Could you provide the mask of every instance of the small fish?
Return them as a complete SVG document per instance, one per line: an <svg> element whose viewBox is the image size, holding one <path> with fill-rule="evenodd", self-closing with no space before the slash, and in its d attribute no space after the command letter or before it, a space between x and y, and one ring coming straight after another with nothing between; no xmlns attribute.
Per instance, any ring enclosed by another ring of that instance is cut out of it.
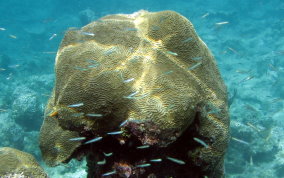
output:
<svg viewBox="0 0 284 178"><path fill-rule="evenodd" d="M8 110L4 109L0 109L0 112L6 112Z"/></svg>
<svg viewBox="0 0 284 178"><path fill-rule="evenodd" d="M75 113L71 115L74 117L80 117L84 116L84 113L80 112L81 113Z"/></svg>
<svg viewBox="0 0 284 178"><path fill-rule="evenodd" d="M183 161L172 157L166 157L167 159L175 163L182 165L187 164Z"/></svg>
<svg viewBox="0 0 284 178"><path fill-rule="evenodd" d="M143 168L151 166L151 164L148 163L144 164L136 165L137 168Z"/></svg>
<svg viewBox="0 0 284 178"><path fill-rule="evenodd" d="M12 78L13 74L14 73L9 73L8 78L7 76L6 80L10 80Z"/></svg>
<svg viewBox="0 0 284 178"><path fill-rule="evenodd" d="M214 24L216 25L222 25L230 23L227 21L223 21L225 22L220 22Z"/></svg>
<svg viewBox="0 0 284 178"><path fill-rule="evenodd" d="M239 54L236 50L230 47L228 47L229 50L236 54Z"/></svg>
<svg viewBox="0 0 284 178"><path fill-rule="evenodd" d="M261 130L252 124L248 122L247 121L247 125L253 129L258 132L261 132Z"/></svg>
<svg viewBox="0 0 284 178"><path fill-rule="evenodd" d="M270 103L275 103L279 102L283 100L282 98L276 98L272 100L271 99Z"/></svg>
<svg viewBox="0 0 284 178"><path fill-rule="evenodd" d="M13 65L9 65L8 68L10 68L14 69L19 67L20 65L21 64L17 64Z"/></svg>
<svg viewBox="0 0 284 178"><path fill-rule="evenodd" d="M0 71L5 71L7 69L1 68L0 67Z"/></svg>
<svg viewBox="0 0 284 178"><path fill-rule="evenodd" d="M53 117L58 115L58 111L54 111L47 116L52 117Z"/></svg>
<svg viewBox="0 0 284 178"><path fill-rule="evenodd" d="M74 69L82 71L87 71L88 69L82 67L76 66L75 65Z"/></svg>
<svg viewBox="0 0 284 178"><path fill-rule="evenodd" d="M136 147L138 149L145 149L151 147L148 145L144 145Z"/></svg>
<svg viewBox="0 0 284 178"><path fill-rule="evenodd" d="M166 75L173 73L173 71L171 70L163 73Z"/></svg>
<svg viewBox="0 0 284 178"><path fill-rule="evenodd" d="M127 120L123 121L119 126L120 127L122 127L129 121Z"/></svg>
<svg viewBox="0 0 284 178"><path fill-rule="evenodd" d="M104 158L102 161L98 161L97 164L98 165L105 165L106 164L106 160Z"/></svg>
<svg viewBox="0 0 284 178"><path fill-rule="evenodd" d="M101 64L99 62L93 59L88 59L87 62L91 65L88 65L88 68L94 68L99 66Z"/></svg>
<svg viewBox="0 0 284 178"><path fill-rule="evenodd" d="M138 31L138 29L136 28L125 28L125 31Z"/></svg>
<svg viewBox="0 0 284 178"><path fill-rule="evenodd" d="M104 55L109 55L115 52L117 48L115 47L113 47L109 49L104 52Z"/></svg>
<svg viewBox="0 0 284 178"><path fill-rule="evenodd" d="M115 169L114 171L112 171L102 174L103 178L105 176L108 176L116 174L116 173Z"/></svg>
<svg viewBox="0 0 284 178"><path fill-rule="evenodd" d="M253 166L253 159L251 155L250 158L250 165Z"/></svg>
<svg viewBox="0 0 284 178"><path fill-rule="evenodd" d="M134 96L138 93L139 93L139 91L135 91L137 92L134 92L124 98L130 98Z"/></svg>
<svg viewBox="0 0 284 178"><path fill-rule="evenodd" d="M236 70L235 72L242 74L245 74L250 72L252 70Z"/></svg>
<svg viewBox="0 0 284 178"><path fill-rule="evenodd" d="M159 23L161 23L165 20L171 16L162 16L161 18L160 16Z"/></svg>
<svg viewBox="0 0 284 178"><path fill-rule="evenodd" d="M7 29L4 28L0 28L0 31L5 31Z"/></svg>
<svg viewBox="0 0 284 178"><path fill-rule="evenodd" d="M93 143L98 141L102 140L102 137L97 137L95 138L90 140L84 143L85 144Z"/></svg>
<svg viewBox="0 0 284 178"><path fill-rule="evenodd" d="M142 99L149 95L149 93L144 94L140 96L134 97L135 94L136 94L136 92L132 94L129 95L129 96L125 96L123 98L126 98L126 99ZM138 93L138 92L137 93Z"/></svg>
<svg viewBox="0 0 284 178"><path fill-rule="evenodd" d="M247 145L249 145L249 143L240 139L233 137L231 137L231 139L240 143Z"/></svg>
<svg viewBox="0 0 284 178"><path fill-rule="evenodd" d="M54 33L49 39L49 41L56 37L58 35Z"/></svg>
<svg viewBox="0 0 284 178"><path fill-rule="evenodd" d="M202 140L198 138L194 137L193 139L197 142L204 146L205 148L209 148L208 144L207 144Z"/></svg>
<svg viewBox="0 0 284 178"><path fill-rule="evenodd" d="M71 141L81 141L86 139L86 137L78 137L69 139Z"/></svg>
<svg viewBox="0 0 284 178"><path fill-rule="evenodd" d="M188 38L182 41L182 43L184 43L192 41L194 39L191 37Z"/></svg>
<svg viewBox="0 0 284 178"><path fill-rule="evenodd" d="M98 62L94 59L87 59L86 61L91 64L97 64Z"/></svg>
<svg viewBox="0 0 284 178"><path fill-rule="evenodd" d="M95 36L95 34L90 32L83 32L85 31L81 32L82 35L91 36Z"/></svg>
<svg viewBox="0 0 284 178"><path fill-rule="evenodd" d="M116 131L107 133L109 135L118 135L123 133L123 131Z"/></svg>
<svg viewBox="0 0 284 178"><path fill-rule="evenodd" d="M99 66L100 65L95 64L93 65L89 65L86 67L91 68L95 68Z"/></svg>
<svg viewBox="0 0 284 178"><path fill-rule="evenodd" d="M101 114L89 113L87 114L86 115L86 116L91 117L102 117L104 115Z"/></svg>
<svg viewBox="0 0 284 178"><path fill-rule="evenodd" d="M69 105L66 107L73 108L80 107L84 105L83 103L78 103L76 104Z"/></svg>
<svg viewBox="0 0 284 178"><path fill-rule="evenodd" d="M272 64L268 64L269 68L272 70L277 72L278 70L279 72L279 69L273 65Z"/></svg>
<svg viewBox="0 0 284 178"><path fill-rule="evenodd" d="M15 39L17 39L17 36L13 35L10 34L9 37Z"/></svg>
<svg viewBox="0 0 284 178"><path fill-rule="evenodd" d="M207 13L201 16L201 18L204 18L208 16L209 14L209 12L207 12Z"/></svg>
<svg viewBox="0 0 284 178"><path fill-rule="evenodd" d="M178 56L178 54L174 52L170 51L167 51L167 53L175 56Z"/></svg>
<svg viewBox="0 0 284 178"><path fill-rule="evenodd" d="M220 112L221 110L218 108L211 110L208 112L206 113L209 114L215 114Z"/></svg>
<svg viewBox="0 0 284 178"><path fill-rule="evenodd" d="M245 78L238 83L241 83L247 81L248 81L254 78L254 76L249 76Z"/></svg>
<svg viewBox="0 0 284 178"><path fill-rule="evenodd" d="M123 81L124 83L128 83L135 80L133 79L135 78L131 78Z"/></svg>
<svg viewBox="0 0 284 178"><path fill-rule="evenodd" d="M193 57L192 60L197 61L202 59L202 57Z"/></svg>
<svg viewBox="0 0 284 178"><path fill-rule="evenodd" d="M197 63L192 66L187 69L189 70L193 70L198 67L203 63L201 62L199 62Z"/></svg>
<svg viewBox="0 0 284 178"><path fill-rule="evenodd" d="M162 159L151 159L150 162L162 162Z"/></svg>
<svg viewBox="0 0 284 178"><path fill-rule="evenodd" d="M160 27L155 25L154 25L150 28L155 31L156 31L160 29Z"/></svg>
<svg viewBox="0 0 284 178"><path fill-rule="evenodd" d="M103 154L107 157L109 157L113 155L113 153L112 152L108 153L104 153L103 151Z"/></svg>
<svg viewBox="0 0 284 178"><path fill-rule="evenodd" d="M257 109L256 109L252 106L248 104L246 104L245 107L246 109L254 112L257 112Z"/></svg>

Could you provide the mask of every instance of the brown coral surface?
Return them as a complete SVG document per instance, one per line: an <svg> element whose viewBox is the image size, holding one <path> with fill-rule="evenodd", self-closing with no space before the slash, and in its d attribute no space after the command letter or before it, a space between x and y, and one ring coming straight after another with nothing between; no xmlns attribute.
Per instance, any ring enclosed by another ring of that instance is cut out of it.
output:
<svg viewBox="0 0 284 178"><path fill-rule="evenodd" d="M214 58L205 44L197 35L191 23L184 17L174 11L165 11L153 13L145 11L140 11L130 15L121 14L106 16L77 30L71 29L66 34L57 53L55 70L56 74L56 83L45 113L45 119L41 129L40 142L41 150L44 158L48 164L54 165L87 155L89 177L99 177L105 173L117 177L199 177L203 176L218 177L223 176L223 159L227 146L229 134L229 123L226 88L219 74ZM91 144L87 142L95 138ZM110 152L112 156L105 156Z"/></svg>
<svg viewBox="0 0 284 178"><path fill-rule="evenodd" d="M0 177L7 177L11 178L15 177L31 178L29 177L43 178L47 178L47 176L43 169L42 169L33 156L27 153L18 150L13 148L6 147L2 147L1 149L0 147Z"/></svg>

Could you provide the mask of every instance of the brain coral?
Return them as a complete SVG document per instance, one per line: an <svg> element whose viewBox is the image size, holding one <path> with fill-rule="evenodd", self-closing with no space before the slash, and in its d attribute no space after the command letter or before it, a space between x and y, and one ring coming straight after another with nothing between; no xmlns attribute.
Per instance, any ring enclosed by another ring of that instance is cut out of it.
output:
<svg viewBox="0 0 284 178"><path fill-rule="evenodd" d="M205 44L197 35L191 23L184 17L173 11L165 11L153 13L145 11L140 11L130 15L120 14L106 16L79 29L70 29L66 34L57 53L55 66L56 76L56 81L52 96L49 100L45 113L45 119L41 129L40 146L44 158L49 165L55 165L61 162L67 162L72 158L80 159L83 155L87 156L89 177L98 177L104 173L120 177L144 176L163 177L167 176L178 177L198 177L202 176L223 177L223 157L227 146L229 134L229 123L226 88L220 76L214 58ZM90 140L96 138L92 143L88 144Z"/></svg>
<svg viewBox="0 0 284 178"><path fill-rule="evenodd" d="M30 177L47 178L47 176L43 169L38 164L33 156L29 154L12 148L7 147L4 147L0 148L0 177L24 177L22 178Z"/></svg>

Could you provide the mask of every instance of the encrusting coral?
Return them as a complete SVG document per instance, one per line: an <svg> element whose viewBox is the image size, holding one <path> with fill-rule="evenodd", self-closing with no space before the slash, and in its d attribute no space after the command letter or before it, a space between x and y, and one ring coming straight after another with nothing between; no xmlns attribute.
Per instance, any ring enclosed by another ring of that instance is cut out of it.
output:
<svg viewBox="0 0 284 178"><path fill-rule="evenodd" d="M223 166L223 158L227 147L229 135L229 122L227 100L227 92L216 65L214 58L205 44L197 35L191 23L184 17L173 11L152 12L141 11L131 14L120 14L106 16L79 29L70 29L66 34L57 53L55 66L56 80L52 96L49 100L45 113L45 119L41 129L40 140L40 145L44 160L50 165L54 166L62 162L67 162L73 158L80 159L87 155L88 177L112 176L119 177L197 177L205 176L212 177L222 177L224 173Z"/></svg>

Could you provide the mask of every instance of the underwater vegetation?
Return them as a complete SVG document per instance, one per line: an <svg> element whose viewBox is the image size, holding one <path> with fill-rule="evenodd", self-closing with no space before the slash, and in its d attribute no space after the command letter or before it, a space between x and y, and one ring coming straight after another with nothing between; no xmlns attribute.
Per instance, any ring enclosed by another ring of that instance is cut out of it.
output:
<svg viewBox="0 0 284 178"><path fill-rule="evenodd" d="M79 29L74 29L67 31L57 53L55 65L56 79L54 89L46 107L44 121L40 133L40 147L43 158L48 165L55 166L61 163L67 163L73 158L81 160L86 156L88 177L102 177L106 176L119 177L201 177L205 176L218 178L224 176L224 158L229 138L229 123L227 97L227 91L218 71L214 58L205 44L197 35L191 23L184 17L173 11L163 11L154 13L146 11L140 11L132 14L119 14L106 16Z"/></svg>

